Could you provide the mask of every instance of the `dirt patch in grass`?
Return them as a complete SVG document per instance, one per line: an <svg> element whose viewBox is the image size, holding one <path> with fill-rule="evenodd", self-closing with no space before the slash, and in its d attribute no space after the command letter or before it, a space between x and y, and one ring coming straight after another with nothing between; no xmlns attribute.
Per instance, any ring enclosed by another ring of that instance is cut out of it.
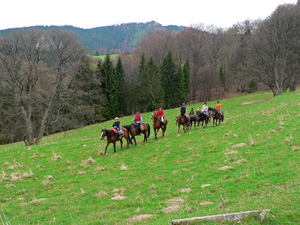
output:
<svg viewBox="0 0 300 225"><path fill-rule="evenodd" d="M228 154L237 154L238 152L239 151L235 151L233 150L234 151L225 152L226 156Z"/></svg>
<svg viewBox="0 0 300 225"><path fill-rule="evenodd" d="M205 202L200 202L199 205L208 205L215 204L213 202L209 201L203 201Z"/></svg>
<svg viewBox="0 0 300 225"><path fill-rule="evenodd" d="M229 166L224 166L217 169L220 170L224 170L233 169L235 167Z"/></svg>
<svg viewBox="0 0 300 225"><path fill-rule="evenodd" d="M240 105L247 105L256 103L260 102L267 101L270 99L264 99L255 101L248 102L244 102Z"/></svg>
<svg viewBox="0 0 300 225"><path fill-rule="evenodd" d="M211 186L211 184L204 184L200 186L202 187L202 188Z"/></svg>
<svg viewBox="0 0 300 225"><path fill-rule="evenodd" d="M231 147L233 148L242 147L246 145L246 143L241 143L237 144Z"/></svg>
<svg viewBox="0 0 300 225"><path fill-rule="evenodd" d="M167 201L167 202L170 206L166 208L162 209L165 213L167 213L176 212L180 210L182 206L182 203L186 200L182 198L174 198Z"/></svg>
<svg viewBox="0 0 300 225"><path fill-rule="evenodd" d="M123 200L127 198L126 196L117 195L111 198L113 200Z"/></svg>
<svg viewBox="0 0 300 225"><path fill-rule="evenodd" d="M145 219L149 218L153 216L152 214L140 214L142 215L134 216L130 218L129 219L130 222L139 222Z"/></svg>
<svg viewBox="0 0 300 225"><path fill-rule="evenodd" d="M184 193L189 193L191 190L191 188L182 188L178 190L181 192Z"/></svg>
<svg viewBox="0 0 300 225"><path fill-rule="evenodd" d="M35 204L40 202L43 201L47 200L47 198L42 198L38 199L32 199L34 200L27 202L30 204Z"/></svg>

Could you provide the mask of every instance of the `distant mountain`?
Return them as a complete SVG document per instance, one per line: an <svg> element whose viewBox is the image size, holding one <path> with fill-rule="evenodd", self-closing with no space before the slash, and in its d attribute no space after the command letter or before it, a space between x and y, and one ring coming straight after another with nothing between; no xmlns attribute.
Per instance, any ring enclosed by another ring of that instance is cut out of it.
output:
<svg viewBox="0 0 300 225"><path fill-rule="evenodd" d="M52 29L57 29L73 31L79 40L90 50L105 49L110 50L115 49L119 49L122 51L127 50L131 50L137 46L142 38L146 36L149 31L163 29L171 29L175 32L179 32L186 27L173 25L164 26L154 21L150 22L142 23L131 23L116 25L100 27L89 29L84 29L72 26L33 26L38 28L47 30ZM12 29L0 30L0 34L8 33L13 30L28 29L29 27L19 28Z"/></svg>

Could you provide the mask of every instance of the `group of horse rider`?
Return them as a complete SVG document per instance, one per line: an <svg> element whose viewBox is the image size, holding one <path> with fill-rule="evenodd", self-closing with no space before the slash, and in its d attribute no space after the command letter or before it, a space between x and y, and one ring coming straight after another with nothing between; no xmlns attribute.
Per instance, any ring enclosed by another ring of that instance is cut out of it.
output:
<svg viewBox="0 0 300 225"><path fill-rule="evenodd" d="M140 135L141 132L141 124L143 121L143 119L140 113L138 112L136 112L136 114L132 120L133 121L132 125L136 126ZM116 117L111 129L112 130L116 133L116 134L119 139L120 123L119 118L117 117ZM162 130L164 127L164 111L161 105L157 111L157 117L158 115L161 119L161 124Z"/></svg>
<svg viewBox="0 0 300 225"><path fill-rule="evenodd" d="M210 106L208 107L206 102L205 102L200 111L200 109L197 109L196 115L198 116L196 117L200 117L200 114L202 113L207 117L209 117L208 112L213 110L214 109ZM186 103L183 103L180 110L180 115L184 117L187 123L189 121L187 115L187 110L185 104ZM218 100L215 108L218 112L219 114L221 111L221 105L219 101ZM190 116L194 115L194 111L192 107L191 110L189 114L189 116Z"/></svg>
<svg viewBox="0 0 300 225"><path fill-rule="evenodd" d="M136 112L136 114L132 120L133 121L132 125L136 126L140 135L141 132L141 124L143 121L143 119L140 113L138 112ZM208 108L206 101L201 109L201 111L198 108L196 112L197 117L200 117L200 114L202 113L207 117L209 117L208 112L212 110L213 108L209 106ZM120 122L118 117L116 117L111 129L112 130L115 132L118 138L120 137L119 130L120 132ZM162 130L164 127L164 111L161 105L157 111L157 117L158 115L161 119L161 124ZM183 116L186 120L186 122L189 122L189 120L187 116L187 109L185 105L185 103L183 103L180 110L180 115ZM220 114L221 106L221 105L219 101L218 100L215 108ZM194 111L192 107L189 115L190 116L194 115Z"/></svg>

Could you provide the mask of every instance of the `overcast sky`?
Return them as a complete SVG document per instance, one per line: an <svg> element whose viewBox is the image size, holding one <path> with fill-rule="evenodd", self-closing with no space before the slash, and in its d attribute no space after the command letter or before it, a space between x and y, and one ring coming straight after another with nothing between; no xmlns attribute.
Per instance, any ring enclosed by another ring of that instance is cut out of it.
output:
<svg viewBox="0 0 300 225"><path fill-rule="evenodd" d="M181 25L188 26L202 23L208 25L213 25L224 28L227 28L238 22L241 22L247 19L253 20L258 19L264 19L268 16L281 4L296 3L298 0L205 0L150 0L146 1L140 0L53 0L49 1L41 0L2 0L0 12L0 30L19 27L41 25L71 25L83 28L89 28L133 22L144 22L155 21L164 25Z"/></svg>

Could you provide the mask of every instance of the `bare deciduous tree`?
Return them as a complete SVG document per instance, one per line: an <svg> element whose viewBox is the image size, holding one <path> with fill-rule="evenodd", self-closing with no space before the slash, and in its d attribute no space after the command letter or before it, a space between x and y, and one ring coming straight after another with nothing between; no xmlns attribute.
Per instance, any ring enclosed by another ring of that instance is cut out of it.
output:
<svg viewBox="0 0 300 225"><path fill-rule="evenodd" d="M2 78L6 85L10 87L13 94L13 100L15 104L19 109L26 125L26 129L29 145L39 144L44 134L47 119L55 101L59 98L63 97L63 93L70 83L75 73L77 63L84 52L83 47L73 33L58 30L47 33L38 29L28 29L30 30L14 32L9 35L0 37L0 63Z"/></svg>

